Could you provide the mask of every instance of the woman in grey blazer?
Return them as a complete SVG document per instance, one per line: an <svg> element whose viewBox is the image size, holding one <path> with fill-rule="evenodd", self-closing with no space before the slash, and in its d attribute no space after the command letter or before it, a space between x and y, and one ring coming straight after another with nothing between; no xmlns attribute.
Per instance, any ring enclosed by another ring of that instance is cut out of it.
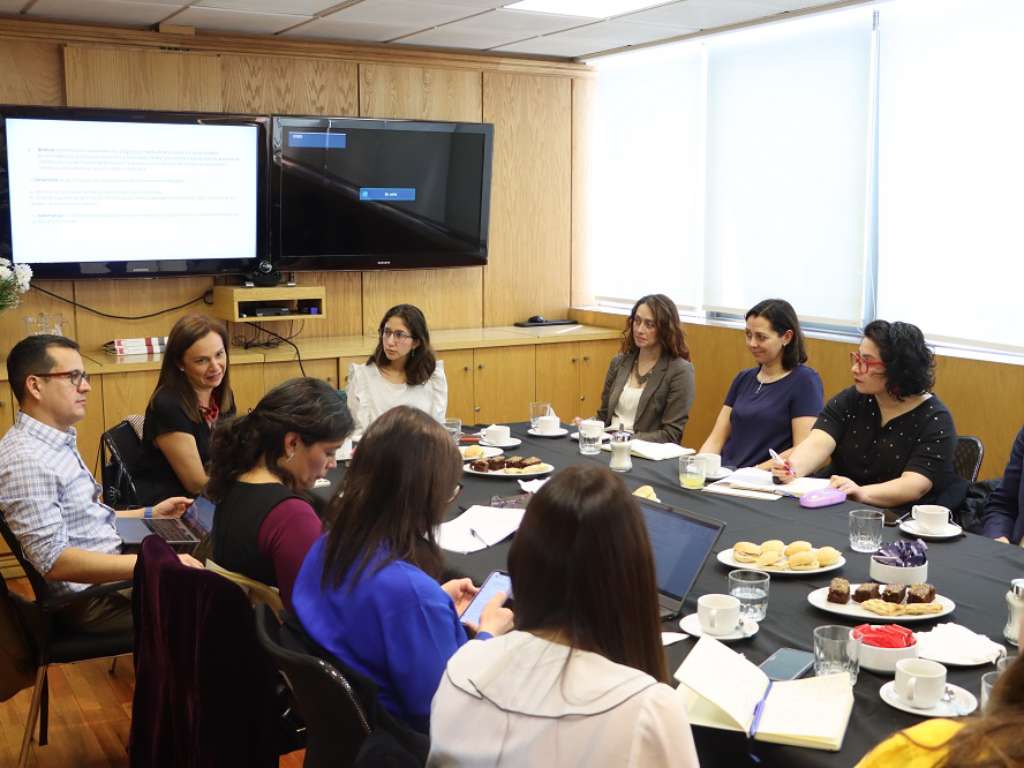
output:
<svg viewBox="0 0 1024 768"><path fill-rule="evenodd" d="M655 442L680 444L695 392L694 370L674 302L665 295L655 294L642 297L633 307L623 335L622 351L611 361L603 389L601 406L595 417L614 427L622 426L633 431L635 438Z"/></svg>

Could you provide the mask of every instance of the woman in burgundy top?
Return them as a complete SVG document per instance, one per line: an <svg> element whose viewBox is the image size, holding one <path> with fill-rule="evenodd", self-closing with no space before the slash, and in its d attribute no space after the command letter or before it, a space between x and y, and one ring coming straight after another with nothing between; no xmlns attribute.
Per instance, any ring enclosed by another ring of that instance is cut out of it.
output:
<svg viewBox="0 0 1024 768"><path fill-rule="evenodd" d="M213 560L221 566L280 589L283 602L290 608L292 586L306 553L322 532L321 522L304 493L335 464L335 453L355 426L352 417L336 390L321 379L292 379L270 390L250 413L220 424L212 439L210 477L205 494L217 504L213 529Z"/></svg>

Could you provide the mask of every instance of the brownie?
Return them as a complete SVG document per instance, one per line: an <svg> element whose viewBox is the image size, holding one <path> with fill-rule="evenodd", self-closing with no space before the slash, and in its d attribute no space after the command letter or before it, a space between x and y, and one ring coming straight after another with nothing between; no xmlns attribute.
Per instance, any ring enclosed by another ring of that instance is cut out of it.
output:
<svg viewBox="0 0 1024 768"><path fill-rule="evenodd" d="M470 463L470 468L475 471L484 472L489 471L489 464L488 460L476 460Z"/></svg>
<svg viewBox="0 0 1024 768"><path fill-rule="evenodd" d="M503 470L508 465L505 458L500 456L489 459L487 463L487 467L489 471Z"/></svg>
<svg viewBox="0 0 1024 768"><path fill-rule="evenodd" d="M523 460L521 464L524 468L537 465L542 463L541 459L535 456L531 456Z"/></svg>
<svg viewBox="0 0 1024 768"><path fill-rule="evenodd" d="M523 457L514 455L508 457L505 460L505 466L509 468L521 468L523 465Z"/></svg>
<svg viewBox="0 0 1024 768"><path fill-rule="evenodd" d="M880 585L873 582L859 584L852 597L853 601L858 603L862 603L870 599L878 599L880 596Z"/></svg>
<svg viewBox="0 0 1024 768"><path fill-rule="evenodd" d="M900 584L886 584L882 595L882 599L887 602L901 604L907 591L906 585Z"/></svg>
<svg viewBox="0 0 1024 768"><path fill-rule="evenodd" d="M850 598L850 585L847 579L841 578L834 578L830 581L827 599L828 602L843 604L849 603Z"/></svg>
<svg viewBox="0 0 1024 768"><path fill-rule="evenodd" d="M915 584L910 587L907 594L907 604L918 603L930 603L934 601L936 593L935 586L928 584Z"/></svg>

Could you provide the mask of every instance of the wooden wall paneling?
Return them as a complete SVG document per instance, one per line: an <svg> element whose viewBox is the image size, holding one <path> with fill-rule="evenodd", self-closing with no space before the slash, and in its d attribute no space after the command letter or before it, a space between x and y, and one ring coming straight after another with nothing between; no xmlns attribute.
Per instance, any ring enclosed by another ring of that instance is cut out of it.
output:
<svg viewBox="0 0 1024 768"><path fill-rule="evenodd" d="M264 363L245 364L233 365L231 369L231 384L235 399L238 414L244 414L256 406L265 393Z"/></svg>
<svg viewBox="0 0 1024 768"><path fill-rule="evenodd" d="M529 416L529 403L536 399L536 362L535 345L501 348L479 349L474 351L474 395L476 414L481 424L518 422L527 421Z"/></svg>
<svg viewBox="0 0 1024 768"><path fill-rule="evenodd" d="M80 304L108 314L133 317L148 314L163 308L175 307L198 297L213 287L213 279L209 277L192 278L120 279L95 279L75 281L75 300ZM211 309L201 301L183 308L141 320L117 320L104 317L81 307L76 308L75 315L79 343L85 351L95 350L113 338L156 336L167 336L175 322L181 317L193 313L212 315Z"/></svg>
<svg viewBox="0 0 1024 768"><path fill-rule="evenodd" d="M353 356L349 357L342 357L338 359L339 377L339 389L347 389L350 366L354 364L361 364L366 362L367 356Z"/></svg>
<svg viewBox="0 0 1024 768"><path fill-rule="evenodd" d="M684 433L683 444L697 450L710 433L732 380L739 371L752 366L752 359L745 346L743 336L735 329L698 325L685 325L686 340L695 370L696 395Z"/></svg>
<svg viewBox="0 0 1024 768"><path fill-rule="evenodd" d="M369 117L480 122L482 118L482 74L478 71L364 63L360 67L360 116ZM424 310L430 329L481 327L483 311L483 269L478 266L453 269L414 270L399 272L376 271L363 273L363 306L364 328L375 328L385 309L400 303L412 303Z"/></svg>
<svg viewBox="0 0 1024 768"><path fill-rule="evenodd" d="M818 372L822 379L826 402L830 398L853 384L849 352L856 350L858 341L841 342L819 339L807 339L807 347L808 359L806 364ZM752 367L752 361L746 367Z"/></svg>
<svg viewBox="0 0 1024 768"><path fill-rule="evenodd" d="M539 344L536 348L536 401L548 401L563 422L571 422L574 416L585 416L590 414L581 413L579 401L580 370L581 366L579 343Z"/></svg>
<svg viewBox="0 0 1024 768"><path fill-rule="evenodd" d="M86 417L75 426L77 437L77 447L85 463L93 472L97 479L100 479L99 448L102 434L107 428L105 423L104 376L93 375L90 379L91 390L87 397Z"/></svg>
<svg viewBox="0 0 1024 768"><path fill-rule="evenodd" d="M15 410L15 406L12 391L8 382L4 381L0 381L0 434L4 433L13 425Z"/></svg>
<svg viewBox="0 0 1024 768"><path fill-rule="evenodd" d="M64 335L77 340L75 311L72 305L64 301L49 296L34 288L42 288L70 300L74 300L74 290L72 281L32 280L33 289L21 296L19 306L0 311L0 358L5 358L12 347L29 333L29 326L26 322L26 318L37 318L40 313L53 316L60 315L62 319L62 330Z"/></svg>
<svg viewBox="0 0 1024 768"><path fill-rule="evenodd" d="M65 77L67 92L67 102L70 106L173 110L223 111L221 65L220 58L216 55L171 51L157 51L123 48L104 48L69 45L64 48Z"/></svg>
<svg viewBox="0 0 1024 768"><path fill-rule="evenodd" d="M360 335L364 334L362 304L362 285L363 275L358 272L332 271L295 273L296 282L301 285L322 285L326 288L325 319L305 324L301 332L301 337L308 338Z"/></svg>
<svg viewBox="0 0 1024 768"><path fill-rule="evenodd" d="M300 58L279 56L225 55L221 57L223 94L223 107L224 111L263 114L308 114L338 116L358 115L358 72L356 63L315 58Z"/></svg>
<svg viewBox="0 0 1024 768"><path fill-rule="evenodd" d="M484 120L495 125L489 262L484 273L484 326L507 325L535 314L553 317L564 316L569 305L570 288L572 100L570 78L485 72L483 82Z"/></svg>
<svg viewBox="0 0 1024 768"><path fill-rule="evenodd" d="M263 364L264 387L266 391L290 379L301 377L302 373L297 361L267 363ZM303 365L306 376L323 379L333 387L338 388L338 361L335 357L326 359L304 360Z"/></svg>
<svg viewBox="0 0 1024 768"><path fill-rule="evenodd" d="M448 388L448 398L447 415L452 418L459 418L466 425L479 423L479 419L474 409L474 350L449 350L438 353L438 358L443 361Z"/></svg>
<svg viewBox="0 0 1024 768"><path fill-rule="evenodd" d="M577 413L583 417L593 416L600 406L603 388L610 362L620 349L621 342L617 340L580 342L580 400L577 406Z"/></svg>
<svg viewBox="0 0 1024 768"><path fill-rule="evenodd" d="M589 157L590 115L593 102L595 83L591 78L572 78L572 178L571 238L571 306L592 305L595 299L589 277L588 240L588 223Z"/></svg>
<svg viewBox="0 0 1024 768"><path fill-rule="evenodd" d="M62 51L60 45L54 42L0 38L0 104L22 104L60 106L65 104L64 72Z"/></svg>
<svg viewBox="0 0 1024 768"><path fill-rule="evenodd" d="M159 374L158 370L110 374L105 374L102 378L103 426L104 430L111 428L128 416L134 414L144 415L148 403L155 389ZM234 368L232 372L232 380L235 374Z"/></svg>

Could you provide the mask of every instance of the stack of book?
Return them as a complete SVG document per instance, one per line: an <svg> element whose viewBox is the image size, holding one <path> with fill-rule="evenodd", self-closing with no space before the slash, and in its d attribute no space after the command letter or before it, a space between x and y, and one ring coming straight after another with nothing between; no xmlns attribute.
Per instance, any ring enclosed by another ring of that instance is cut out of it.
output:
<svg viewBox="0 0 1024 768"><path fill-rule="evenodd" d="M114 339L104 344L103 348L106 353L121 357L139 355L149 355L162 353L166 349L167 337L145 337Z"/></svg>

